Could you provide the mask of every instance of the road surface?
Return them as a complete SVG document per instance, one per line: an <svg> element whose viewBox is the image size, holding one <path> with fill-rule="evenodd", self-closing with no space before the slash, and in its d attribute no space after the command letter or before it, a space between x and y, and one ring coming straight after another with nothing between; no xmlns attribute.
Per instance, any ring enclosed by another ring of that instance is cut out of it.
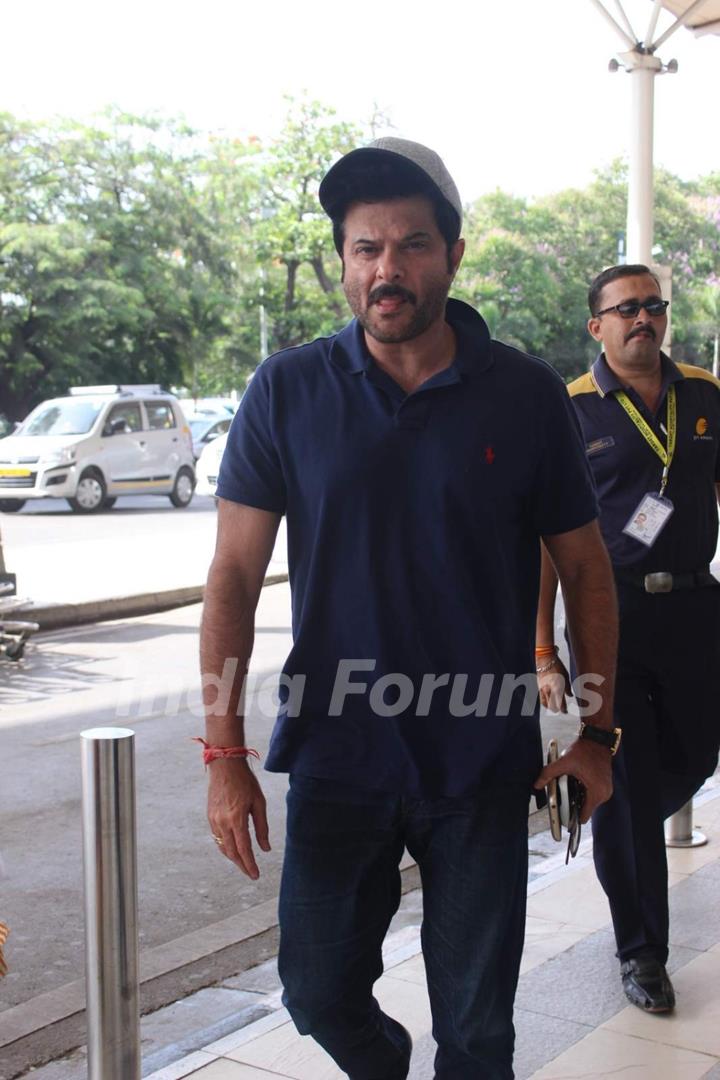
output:
<svg viewBox="0 0 720 1080"><path fill-rule="evenodd" d="M262 783L270 804L272 853L260 856L261 880L254 884L218 853L205 820L205 777L198 746L189 740L204 731L198 708L197 637L200 608L195 606L129 621L63 631L40 637L22 666L3 664L0 673L0 736L3 748L0 793L0 849L6 874L0 881L0 916L13 932L6 949L12 972L0 982L0 1011L82 976L84 964L81 844L81 789L79 731L101 725L122 725L136 730L137 809L141 949L169 942L277 896L284 825L285 776L262 773ZM289 594L286 584L263 589L252 672L260 677L279 670L290 643ZM265 757L274 712L268 687L257 686L249 701L248 741Z"/></svg>
<svg viewBox="0 0 720 1080"><path fill-rule="evenodd" d="M29 597L37 604L82 602L204 584L214 548L217 512L212 498L196 496L186 510L174 509L166 496L120 497L113 509L94 515L73 514L64 500L37 500L16 514L0 514L0 523L6 568L18 576L18 594ZM273 574L288 570L283 522L268 573Z"/></svg>

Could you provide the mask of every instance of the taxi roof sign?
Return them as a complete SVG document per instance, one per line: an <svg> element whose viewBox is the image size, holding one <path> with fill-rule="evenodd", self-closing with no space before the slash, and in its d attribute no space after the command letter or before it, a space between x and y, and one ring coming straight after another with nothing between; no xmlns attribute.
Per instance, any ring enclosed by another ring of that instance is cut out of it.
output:
<svg viewBox="0 0 720 1080"><path fill-rule="evenodd" d="M113 384L111 385L81 386L71 387L69 391L70 396L105 395L113 395L118 394L133 395L165 393L159 384Z"/></svg>

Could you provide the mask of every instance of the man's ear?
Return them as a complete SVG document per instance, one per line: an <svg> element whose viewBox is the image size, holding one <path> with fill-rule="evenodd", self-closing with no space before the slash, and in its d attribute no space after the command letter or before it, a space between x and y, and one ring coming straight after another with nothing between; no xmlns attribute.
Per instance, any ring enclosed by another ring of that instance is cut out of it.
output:
<svg viewBox="0 0 720 1080"><path fill-rule="evenodd" d="M600 318L593 316L587 321L587 328L592 337L597 341L602 341L601 325Z"/></svg>
<svg viewBox="0 0 720 1080"><path fill-rule="evenodd" d="M448 264L451 275L454 277L459 267L465 252L465 240L462 238L458 238L449 250Z"/></svg>

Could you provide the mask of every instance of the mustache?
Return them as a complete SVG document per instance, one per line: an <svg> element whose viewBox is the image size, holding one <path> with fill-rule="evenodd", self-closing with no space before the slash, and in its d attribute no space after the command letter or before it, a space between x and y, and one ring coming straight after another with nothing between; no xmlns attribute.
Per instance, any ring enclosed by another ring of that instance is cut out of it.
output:
<svg viewBox="0 0 720 1080"><path fill-rule="evenodd" d="M626 342L641 333L646 333L654 340L656 340L656 333L654 327L650 324L646 324L632 330L625 339Z"/></svg>
<svg viewBox="0 0 720 1080"><path fill-rule="evenodd" d="M413 304L417 303L416 295L412 292L398 285L382 284L371 291L368 297L368 306L388 298L398 297L407 301Z"/></svg>

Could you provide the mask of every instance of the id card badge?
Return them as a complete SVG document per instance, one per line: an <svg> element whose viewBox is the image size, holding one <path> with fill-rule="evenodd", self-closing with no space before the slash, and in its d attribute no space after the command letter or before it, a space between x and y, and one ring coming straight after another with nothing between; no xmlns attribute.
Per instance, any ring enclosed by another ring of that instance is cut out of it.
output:
<svg viewBox="0 0 720 1080"><path fill-rule="evenodd" d="M674 511L674 506L669 499L656 493L649 493L644 496L622 531L648 547L652 546Z"/></svg>

